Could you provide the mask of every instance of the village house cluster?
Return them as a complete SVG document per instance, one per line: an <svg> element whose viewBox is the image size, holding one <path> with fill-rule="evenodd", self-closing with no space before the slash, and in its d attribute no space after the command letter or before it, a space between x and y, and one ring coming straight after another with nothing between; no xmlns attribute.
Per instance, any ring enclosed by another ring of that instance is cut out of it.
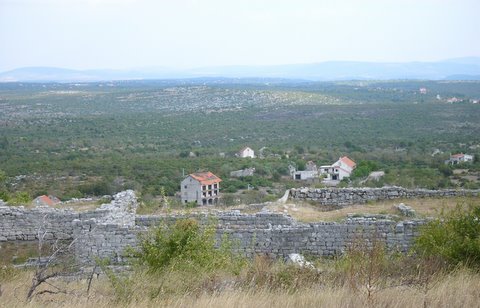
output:
<svg viewBox="0 0 480 308"><path fill-rule="evenodd" d="M445 161L445 164L455 165L456 164L473 162L475 156L461 153L459 153L457 154L450 155L450 157L449 159Z"/></svg>
<svg viewBox="0 0 480 308"><path fill-rule="evenodd" d="M181 183L181 191L180 193L182 202L186 204L189 203L195 203L198 205L216 205L219 203L220 193L220 185L221 179L210 171L205 172L200 172L189 174ZM243 170L232 171L230 175L233 177L252 176L255 172L255 168L248 168ZM245 147L235 154L240 158L255 158L254 150L249 147Z"/></svg>
<svg viewBox="0 0 480 308"><path fill-rule="evenodd" d="M189 174L181 183L181 190L180 194L182 203L194 203L198 205L215 205L219 203L220 193L220 185L221 179L210 171L206 172L200 172ZM340 181L350 176L357 164L347 156L343 156L331 165L323 165L319 167L310 160L306 165L305 170L297 170L292 166L290 166L290 173L294 180L306 180L317 179L328 185L336 185ZM230 172L230 177L238 177L253 176L256 168L247 168L242 170L238 170ZM236 153L236 157L243 158L255 158L254 150L249 147L245 147Z"/></svg>
<svg viewBox="0 0 480 308"><path fill-rule="evenodd" d="M221 178L209 171L204 172L197 172L189 174L181 181L180 198L182 203L186 204L191 203L200 206L211 206L218 205L220 201L220 186ZM292 166L290 166L290 173L294 180L308 180L315 179L322 180L323 183L327 183L331 185L336 185L341 180L350 176L356 166L355 162L346 156L342 156L335 163L318 167L314 162L310 161L306 164L305 170L297 170ZM61 202L54 196L43 195L36 198L33 203L36 206L52 206ZM253 176L255 172L255 168L251 167L240 170L230 171L230 178ZM255 153L253 149L247 146L242 149L234 155L239 158L256 158ZM461 159L470 159L471 156L467 155Z"/></svg>
<svg viewBox="0 0 480 308"><path fill-rule="evenodd" d="M346 178L351 176L351 174L356 167L356 163L352 160L346 156L344 156L339 158L336 162L331 165L323 165L317 168L316 164L310 161L306 164L305 170L297 170L292 166L290 166L290 172L293 179L298 180L308 180L313 179L322 178L325 183L334 184Z"/></svg>

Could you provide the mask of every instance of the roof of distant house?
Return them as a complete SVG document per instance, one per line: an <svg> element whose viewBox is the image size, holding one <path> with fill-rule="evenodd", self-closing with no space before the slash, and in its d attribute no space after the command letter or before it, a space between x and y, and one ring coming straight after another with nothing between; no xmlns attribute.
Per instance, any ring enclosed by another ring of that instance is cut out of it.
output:
<svg viewBox="0 0 480 308"><path fill-rule="evenodd" d="M42 203L40 204L44 205L52 206L58 203L58 200L51 200L53 199L46 195L42 195L38 197L33 200L37 202L38 203ZM54 199L56 199L55 197Z"/></svg>
<svg viewBox="0 0 480 308"><path fill-rule="evenodd" d="M197 173L194 173L190 174L191 177L198 181L203 185L208 185L221 182L222 180L211 172L201 172Z"/></svg>
<svg viewBox="0 0 480 308"><path fill-rule="evenodd" d="M339 159L342 163L343 163L350 167L351 168L355 168L356 164L355 162L346 156L344 156Z"/></svg>
<svg viewBox="0 0 480 308"><path fill-rule="evenodd" d="M451 158L458 158L463 157L466 155L462 153L457 153L459 154L455 154L451 155Z"/></svg>

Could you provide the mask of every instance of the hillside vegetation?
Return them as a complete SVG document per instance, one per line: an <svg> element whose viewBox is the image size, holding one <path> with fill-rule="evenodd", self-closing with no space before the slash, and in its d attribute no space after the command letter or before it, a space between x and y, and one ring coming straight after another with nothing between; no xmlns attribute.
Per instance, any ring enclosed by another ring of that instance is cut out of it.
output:
<svg viewBox="0 0 480 308"><path fill-rule="evenodd" d="M63 84L17 83L0 83L0 167L5 173L4 196L23 190L31 197L44 193L51 193L65 199L90 195L103 195L126 188L134 188L148 195L160 195L162 186L168 196L178 191L182 174L203 170L210 170L225 179L223 187L225 192L245 189L248 183L256 188L269 187L274 195L287 187L299 185L288 180L288 164L303 166L308 159L321 164L329 164L346 154L357 162L373 161L377 169L386 170L386 176L379 182L365 184L376 186L385 184L429 188L455 187L478 188L479 162L464 167L467 173L454 175L443 163L449 153L460 152L480 155L480 104L475 103L480 97L480 82L417 81L371 82L366 81L325 83L268 81L264 83L258 81L236 83L231 80L207 79L175 81L141 81ZM247 160L236 159L233 154L246 144L262 154L265 159ZM250 179L227 180L230 171L255 166L257 175ZM428 89L426 95L419 92L421 87ZM456 97L455 104L447 101Z"/></svg>

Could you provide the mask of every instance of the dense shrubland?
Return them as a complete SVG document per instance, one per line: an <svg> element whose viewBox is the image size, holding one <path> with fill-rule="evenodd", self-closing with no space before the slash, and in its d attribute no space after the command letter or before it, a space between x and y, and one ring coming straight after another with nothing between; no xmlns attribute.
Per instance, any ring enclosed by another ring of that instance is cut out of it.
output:
<svg viewBox="0 0 480 308"><path fill-rule="evenodd" d="M0 84L0 102L3 111L0 115L0 167L7 175L2 191L8 195L24 190L32 197L42 193L52 193L64 199L95 194L105 194L131 187L149 194L159 195L162 187L169 196L178 191L183 172L210 170L224 178L224 190L233 192L249 184L257 188L281 182L285 188L291 185L286 179L289 164L296 164L300 170L309 159L321 164L333 163L340 155L348 155L361 165L356 175L359 179L372 169L386 170L387 176L378 183L366 183L373 186L384 184L432 188L455 187L478 188L478 182L461 176L454 182L443 162L451 152L461 152L479 155L480 105L470 103L468 99L479 99L480 87L477 82L449 83L429 81L313 83L283 83L267 86L263 84L219 84L214 81L200 82L151 81L147 82L95 83L79 85L65 84ZM247 144L258 152L263 147L265 159L251 161L234 158L234 153ZM228 180L229 171L255 166L257 172L253 179ZM466 102L450 104L436 98L437 93L445 98L454 96L464 98ZM478 158L476 164L464 166L474 173L480 172ZM427 87L428 93L422 96L418 93L419 87ZM432 156L436 148L441 153ZM14 177L27 175L19 180Z"/></svg>

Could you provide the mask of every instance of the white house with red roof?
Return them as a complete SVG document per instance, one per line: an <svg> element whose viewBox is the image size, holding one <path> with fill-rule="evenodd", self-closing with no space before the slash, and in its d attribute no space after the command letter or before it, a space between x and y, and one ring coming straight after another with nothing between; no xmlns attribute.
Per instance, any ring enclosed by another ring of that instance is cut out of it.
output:
<svg viewBox="0 0 480 308"><path fill-rule="evenodd" d="M340 181L345 178L350 176L356 166L355 162L346 156L342 156L344 157L340 157L338 161L331 165L325 165L320 167L320 174L325 175L325 180L330 181Z"/></svg>
<svg viewBox="0 0 480 308"><path fill-rule="evenodd" d="M190 174L181 182L181 199L182 203L186 203L195 202L199 205L214 205L218 204L219 199L220 195L220 188L219 184L222 180L211 172L199 172Z"/></svg>
<svg viewBox="0 0 480 308"><path fill-rule="evenodd" d="M242 148L237 154L238 157L245 158L255 158L254 150L247 146L247 147Z"/></svg>
<svg viewBox="0 0 480 308"><path fill-rule="evenodd" d="M468 162L473 162L474 157L475 156L466 154L460 153L456 154L450 155L450 158L444 162L447 164L453 164L451 165Z"/></svg>

